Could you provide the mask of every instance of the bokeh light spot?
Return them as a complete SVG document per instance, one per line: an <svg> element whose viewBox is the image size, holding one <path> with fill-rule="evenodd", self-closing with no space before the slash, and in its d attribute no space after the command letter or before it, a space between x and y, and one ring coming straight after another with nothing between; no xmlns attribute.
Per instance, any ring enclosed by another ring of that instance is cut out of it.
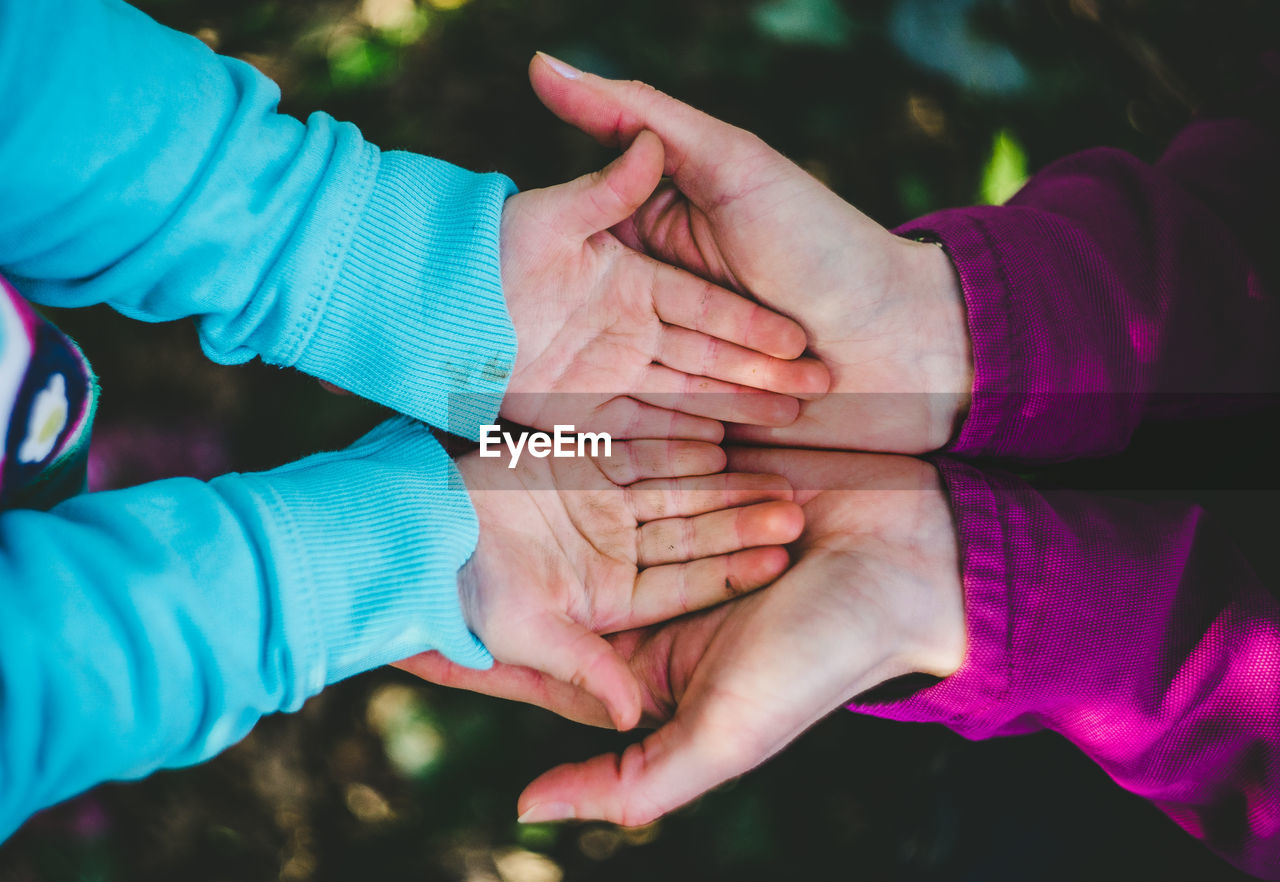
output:
<svg viewBox="0 0 1280 882"><path fill-rule="evenodd" d="M515 848L496 852L493 857L496 866L503 882L562 882L565 872L553 861L544 855L522 849Z"/></svg>
<svg viewBox="0 0 1280 882"><path fill-rule="evenodd" d="M1003 128L994 136L990 155L982 174L979 197L984 204L1002 204L1019 190L1027 181L1027 159L1022 145L1011 131Z"/></svg>
<svg viewBox="0 0 1280 882"><path fill-rule="evenodd" d="M371 728L381 737L386 755L393 767L406 778L420 778L428 775L444 755L445 740L426 703L418 692L406 686L388 685L380 688L372 695L367 705L366 718Z"/></svg>

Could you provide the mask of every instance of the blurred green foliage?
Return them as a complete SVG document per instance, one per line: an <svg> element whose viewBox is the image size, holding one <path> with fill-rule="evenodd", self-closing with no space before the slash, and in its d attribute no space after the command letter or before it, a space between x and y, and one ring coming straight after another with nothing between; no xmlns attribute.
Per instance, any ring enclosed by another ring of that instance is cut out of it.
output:
<svg viewBox="0 0 1280 882"><path fill-rule="evenodd" d="M636 0L147 0L138 4L161 21L257 66L282 84L284 110L300 117L319 109L353 122L383 147L421 151L476 169L502 169L525 188L552 184L602 166L611 154L543 111L525 81L525 65L538 48L604 75L642 79L763 137L878 220L891 225L940 207L1006 199L1027 173L1064 154L1096 145L1118 146L1150 159L1192 112L1228 105L1248 80L1252 51L1278 32L1275 3L1130 0L864 0ZM100 789L35 818L0 850L0 880L455 880L517 882L568 880L1033 879L1236 879L1150 807L1114 788L1105 775L1052 735L972 745L940 730L835 714L770 764L649 828L623 831L603 824L516 826L515 794L546 767L622 745L629 739L574 726L536 710L429 687L388 669L331 687L297 714L265 720L245 742L207 765ZM205 362L187 325L138 326L103 310L56 315L94 360L105 388L97 434L102 484L125 484L170 474L263 468L351 440L380 417L372 405L325 395L308 379L256 364L228 370ZM147 445L164 445L168 456L147 456Z"/></svg>
<svg viewBox="0 0 1280 882"><path fill-rule="evenodd" d="M993 138L990 155L983 169L979 190L979 201L986 204L1002 204L1017 192L1027 180L1027 161L1024 149L1015 136L1008 129L1000 129Z"/></svg>

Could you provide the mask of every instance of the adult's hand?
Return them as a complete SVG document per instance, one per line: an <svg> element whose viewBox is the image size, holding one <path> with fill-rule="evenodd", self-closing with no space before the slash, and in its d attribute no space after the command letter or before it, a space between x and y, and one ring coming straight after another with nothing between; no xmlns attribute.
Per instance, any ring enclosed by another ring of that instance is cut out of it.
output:
<svg viewBox="0 0 1280 882"><path fill-rule="evenodd" d="M719 419L774 427L792 423L800 410L796 396L821 395L829 385L828 371L812 358L797 359L805 349L804 332L796 323L718 285L625 247L608 229L636 212L659 182L665 161L662 145L654 135L638 135L627 152L603 171L555 187L518 193L505 203L501 229L501 254L504 291L519 348L500 413L512 421L544 429L566 423L624 438L682 437L716 441L724 434Z"/></svg>
<svg viewBox="0 0 1280 882"><path fill-rule="evenodd" d="M530 784L518 801L523 820L602 819L629 825L646 823L771 757L814 723L862 691L896 676L917 671L946 677L960 666L965 646L962 591L952 515L934 466L911 458L879 455L757 449L731 451L730 468L774 472L789 479L804 509L805 531L792 549L797 561L779 581L763 590L721 606L656 627L629 631L609 639L645 687L644 721L661 727L625 752L553 768ZM401 666L433 681L539 704L577 720L597 724L608 723L598 703L578 688L525 668L502 666L483 672L459 668L433 653L407 660Z"/></svg>
<svg viewBox="0 0 1280 882"><path fill-rule="evenodd" d="M720 447L706 442L641 440L613 443L611 456L541 459L526 455L511 469L506 458L463 457L458 463L481 527L476 551L459 573L460 598L467 623L499 662L528 666L580 687L607 706L612 724L623 730L637 724L641 711L640 686L618 653L599 635L651 624L716 604L769 583L787 568L790 559L782 546L799 536L803 518L786 481L778 476L720 473L726 459Z"/></svg>
<svg viewBox="0 0 1280 882"><path fill-rule="evenodd" d="M730 432L732 437L787 445L916 453L937 449L949 440L967 407L971 386L971 357L962 297L954 270L941 248L895 237L752 134L719 121L641 83L602 79L539 53L529 67L533 87L548 109L604 143L627 146L645 130L658 134L665 148L665 171L673 179L614 229L621 241L711 281L749 295L770 308L796 319L805 329L811 350L831 371L830 395L803 403L799 419L783 427L746 427Z"/></svg>

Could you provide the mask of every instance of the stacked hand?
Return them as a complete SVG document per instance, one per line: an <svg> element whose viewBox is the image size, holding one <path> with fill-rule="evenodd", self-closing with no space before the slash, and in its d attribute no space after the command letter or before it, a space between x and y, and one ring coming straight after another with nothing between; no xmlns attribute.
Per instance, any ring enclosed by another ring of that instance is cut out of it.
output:
<svg viewBox="0 0 1280 882"><path fill-rule="evenodd" d="M969 340L957 278L942 249L893 236L753 135L714 119L643 84L604 80L539 54L530 67L534 89L552 112L607 144L631 144L646 130L658 135L666 149L665 170L672 178L614 229L617 236L631 246L720 285L728 286L799 322L807 336L809 348L831 372L830 392L803 405L798 419L787 425L753 420L732 434L739 439L814 447L920 453L945 445L966 407L971 387Z"/></svg>
<svg viewBox="0 0 1280 882"><path fill-rule="evenodd" d="M805 331L794 322L716 284L626 247L608 230L633 214L653 192L663 172L664 156L661 141L651 134L637 137L627 152L604 171L553 188L523 192L508 199L502 220L502 264L506 300L518 338L518 355L502 407L502 415L521 424L550 430L555 423L585 426L623 438L683 437L718 441L723 434L719 419L779 427L795 421L800 406L794 396L822 395L830 382L826 368L812 359L797 359L805 350Z"/></svg>
<svg viewBox="0 0 1280 882"><path fill-rule="evenodd" d="M805 530L794 546L795 564L775 585L724 605L661 625L621 633L609 639L644 687L644 719L662 727L619 757L610 755L553 769L529 785L518 802L525 821L594 817L629 825L645 823L767 759L810 726L860 692L890 678L914 671L946 676L959 666L965 646L957 551L949 505L932 465L906 457L773 449L733 450L730 467L776 473L789 479L804 510ZM597 700L574 685L526 668L500 664L485 672L458 667L433 652L407 660L401 666L431 681L538 704L583 722L606 726L610 720Z"/></svg>
<svg viewBox="0 0 1280 882"><path fill-rule="evenodd" d="M595 491L572 501L561 492L495 506L491 517L473 490L482 519L481 547L461 582L472 623L500 661L491 671L463 670L433 652L401 663L426 679L538 704L594 725L630 725L640 715L658 730L621 754L558 767L531 783L519 801L524 821L595 817L630 825L649 821L772 756L820 718L870 687L911 671L947 676L961 664L966 641L958 553L949 503L933 465L906 457L783 448L738 448L709 498L694 505L680 485L696 472L664 459L664 484L634 483L654 472L598 473ZM527 423L543 423L566 404L552 396L524 396L526 391L583 389L594 416L647 433L719 440L708 419L731 420L730 437L775 445L920 453L945 445L966 412L973 368L959 282L942 249L893 236L750 134L717 121L641 84L604 81L539 55L530 68L535 90L552 111L601 140L630 148L604 174L530 196L531 215L517 204L506 209L514 237L503 266L527 276L547 248L563 249L563 280L508 294L523 346L504 413ZM543 230L547 244L526 250L530 228L557 203L570 234ZM507 539L514 524L538 524L557 545ZM547 289L583 287L594 293L571 303L545 299ZM762 548L801 528L789 569L782 549ZM656 509L635 501L641 487L667 492ZM771 587L708 609L741 589L776 580ZM560 466L541 478L583 487ZM636 266L662 266L640 285ZM678 530L657 515L688 517ZM463 464L469 487L487 486Z"/></svg>

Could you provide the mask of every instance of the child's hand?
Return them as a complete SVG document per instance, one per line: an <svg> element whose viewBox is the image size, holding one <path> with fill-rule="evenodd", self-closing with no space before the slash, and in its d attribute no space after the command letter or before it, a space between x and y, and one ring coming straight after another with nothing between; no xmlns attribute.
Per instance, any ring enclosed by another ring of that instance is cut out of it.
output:
<svg viewBox="0 0 1280 882"><path fill-rule="evenodd" d="M723 434L718 419L775 427L789 425L800 411L797 398L823 394L830 382L826 368L812 359L797 359L807 345L800 325L725 289L625 247L608 229L632 215L652 193L662 177L665 156L659 138L643 132L624 155L602 171L555 187L516 194L505 204L501 235L502 275L507 304L518 337L518 355L500 413L509 420L549 430L556 422L610 433L616 437L686 437L717 441Z"/></svg>
<svg viewBox="0 0 1280 882"><path fill-rule="evenodd" d="M479 517L480 535L476 552L459 573L459 591L466 621L500 663L530 667L577 686L601 700L617 729L632 728L642 712L640 685L624 661L600 635L638 627L713 605L766 584L786 570L790 559L781 545L799 537L804 519L786 480L772 475L716 474L726 463L721 448L701 441L615 441L610 458L520 458L518 469L507 469L507 460L470 455L457 462Z"/></svg>

